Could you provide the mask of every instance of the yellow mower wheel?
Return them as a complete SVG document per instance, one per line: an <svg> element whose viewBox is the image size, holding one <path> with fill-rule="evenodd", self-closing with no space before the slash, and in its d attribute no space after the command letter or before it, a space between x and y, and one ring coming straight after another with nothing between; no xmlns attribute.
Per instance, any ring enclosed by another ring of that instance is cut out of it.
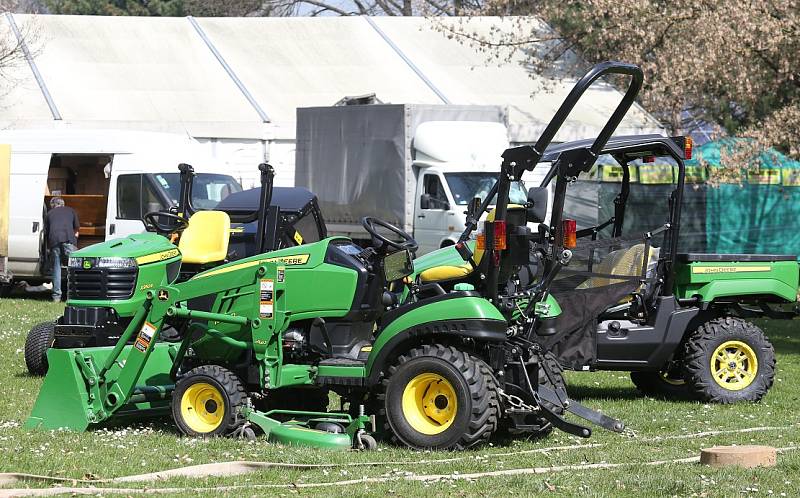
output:
<svg viewBox="0 0 800 498"><path fill-rule="evenodd" d="M420 433L429 435L438 434L446 430L452 424L458 409L458 405L456 393L452 385L443 376L433 373L422 373L413 378L405 387L402 397L402 405L403 415L412 427Z"/></svg>
<svg viewBox="0 0 800 498"><path fill-rule="evenodd" d="M497 428L500 415L500 406L497 382L489 366L480 359L451 346L432 344L412 349L397 358L397 363L388 368L388 376L382 382L383 391L377 395L381 406L377 414L395 442L414 448L449 449L466 449L486 441Z"/></svg>
<svg viewBox="0 0 800 498"><path fill-rule="evenodd" d="M193 431L204 434L213 432L223 421L225 408L222 394L215 386L204 382L198 382L188 387L181 398L180 403L181 416L186 423Z"/></svg>
<svg viewBox="0 0 800 498"><path fill-rule="evenodd" d="M172 413L176 424L183 433L192 436L221 436L233 432L242 422L239 411L246 403L247 397L240 379L233 372L217 365L204 365L191 370L177 382L172 399Z"/></svg>

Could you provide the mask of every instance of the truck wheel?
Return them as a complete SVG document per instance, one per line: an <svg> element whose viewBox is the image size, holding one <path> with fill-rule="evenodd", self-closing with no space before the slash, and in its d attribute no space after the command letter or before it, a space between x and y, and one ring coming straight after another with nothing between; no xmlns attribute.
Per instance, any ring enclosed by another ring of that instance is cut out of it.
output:
<svg viewBox="0 0 800 498"><path fill-rule="evenodd" d="M31 375L42 376L46 374L48 369L47 354L48 349L54 345L54 322L44 322L36 325L30 330L27 336L24 348L24 355L25 361L28 371Z"/></svg>
<svg viewBox="0 0 800 498"><path fill-rule="evenodd" d="M247 396L240 380L234 373L218 365L202 365L191 370L177 382L172 398L171 409L176 424L183 433L190 436L221 436L233 432L242 422L238 411L247 404Z"/></svg>
<svg viewBox="0 0 800 498"><path fill-rule="evenodd" d="M775 356L774 349L759 327L739 318L723 317L704 323L686 341L684 357L684 374L690 391L701 400L725 404L743 401L759 401L767 392L774 382Z"/></svg>
<svg viewBox="0 0 800 498"><path fill-rule="evenodd" d="M643 394L651 396L678 397L686 397L688 393L686 382L683 376L683 369L678 367L656 372L643 372L635 371L630 373L630 377L633 383Z"/></svg>
<svg viewBox="0 0 800 498"><path fill-rule="evenodd" d="M384 391L383 396L386 421L395 441L414 448L451 449L465 449L485 442L497 428L499 415L498 386L489 366L481 360L455 348L436 344L413 349L398 358L397 364L389 368L389 376L383 382Z"/></svg>

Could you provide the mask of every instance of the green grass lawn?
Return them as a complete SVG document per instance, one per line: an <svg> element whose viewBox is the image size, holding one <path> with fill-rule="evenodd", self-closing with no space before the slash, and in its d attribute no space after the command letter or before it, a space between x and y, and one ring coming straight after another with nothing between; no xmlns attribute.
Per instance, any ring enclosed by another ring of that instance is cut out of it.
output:
<svg viewBox="0 0 800 498"><path fill-rule="evenodd" d="M733 444L764 444L779 447L800 446L800 328L797 321L760 321L778 351L778 373L774 388L760 404L718 406L686 401L666 401L643 397L636 391L625 372L573 373L568 378L572 394L589 406L625 421L634 434L620 435L596 429L591 439L583 440L557 431L545 439L500 441L463 453L417 452L384 445L376 452L338 452L272 445L264 441L244 441L228 439L201 440L181 437L168 420L78 434L66 432L28 432L21 427L31 408L42 380L26 374L22 350L27 330L36 323L59 316L63 306L34 300L0 300L0 372L0 472L20 472L77 478L89 475L105 478L156 471L195 464L234 460L249 460L300 463L336 463L338 467L312 470L272 469L236 477L197 479L177 478L151 483L115 484L130 488L178 487L187 489L177 495L194 496L292 494L336 496L440 494L457 495L530 495L539 493L572 496L800 496L800 450L779 455L777 468L748 470L736 469L717 470L695 464L647 466L645 462L697 456L701 448ZM530 475L487 477L469 480L443 479L433 482L404 481L403 476L436 474L454 476L479 472L590 463L628 463L633 465L610 469L586 469ZM359 479L366 477L392 477L397 479L378 483L360 483L312 489L236 489L221 493L216 487L325 482ZM727 431L762 426L781 427L771 430L692 437L679 437L712 430ZM537 452L529 450L589 444L595 446ZM358 462L388 462L377 466L353 466ZM47 483L29 481L27 487L48 487Z"/></svg>

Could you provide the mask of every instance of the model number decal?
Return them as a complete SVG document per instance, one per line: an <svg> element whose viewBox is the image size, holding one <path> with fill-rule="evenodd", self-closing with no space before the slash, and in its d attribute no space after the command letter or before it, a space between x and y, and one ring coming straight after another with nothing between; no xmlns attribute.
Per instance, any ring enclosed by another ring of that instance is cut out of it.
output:
<svg viewBox="0 0 800 498"><path fill-rule="evenodd" d="M692 268L692 274L708 274L731 273L765 272L771 271L773 267L767 266L696 266Z"/></svg>

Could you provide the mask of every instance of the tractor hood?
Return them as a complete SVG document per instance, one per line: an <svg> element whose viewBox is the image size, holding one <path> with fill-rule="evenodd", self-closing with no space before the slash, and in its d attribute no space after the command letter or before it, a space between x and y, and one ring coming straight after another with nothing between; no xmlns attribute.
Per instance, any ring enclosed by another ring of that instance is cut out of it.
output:
<svg viewBox="0 0 800 498"><path fill-rule="evenodd" d="M164 237L153 233L142 233L130 235L124 238L114 239L101 243L93 245L72 253L70 257L77 258L124 257L136 259L137 264L141 265L159 261L163 261L174 258L180 255L180 251Z"/></svg>

